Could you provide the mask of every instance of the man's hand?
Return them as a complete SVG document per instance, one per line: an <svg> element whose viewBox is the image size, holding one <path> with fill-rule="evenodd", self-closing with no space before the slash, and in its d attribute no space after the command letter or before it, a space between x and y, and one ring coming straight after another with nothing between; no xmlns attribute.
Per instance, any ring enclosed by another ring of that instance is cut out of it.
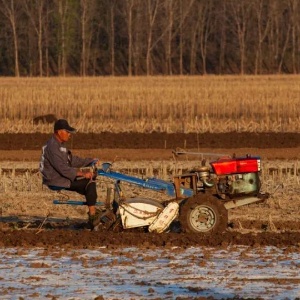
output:
<svg viewBox="0 0 300 300"><path fill-rule="evenodd" d="M86 179L90 179L93 178L94 174L93 172L88 172L84 174L84 176Z"/></svg>
<svg viewBox="0 0 300 300"><path fill-rule="evenodd" d="M94 173L92 172L86 172L78 171L76 175L77 175L77 177L83 178L90 179L94 177Z"/></svg>
<svg viewBox="0 0 300 300"><path fill-rule="evenodd" d="M96 165L94 166L99 167L101 164L100 160L98 158L94 158L93 161L93 165Z"/></svg>

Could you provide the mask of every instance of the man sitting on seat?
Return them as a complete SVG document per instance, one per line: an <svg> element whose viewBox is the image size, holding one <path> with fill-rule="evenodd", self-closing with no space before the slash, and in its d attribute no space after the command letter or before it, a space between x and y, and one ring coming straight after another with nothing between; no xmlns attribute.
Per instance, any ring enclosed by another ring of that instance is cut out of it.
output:
<svg viewBox="0 0 300 300"><path fill-rule="evenodd" d="M100 223L100 213L95 206L97 198L96 182L93 180L94 172L83 172L77 169L82 168L98 162L98 159L92 158L82 158L72 155L70 150L66 148L65 143L69 140L71 133L75 133L76 129L70 126L65 119L58 119L54 125L54 133L51 138L47 141L46 145L42 147L42 152L40 164L40 171L43 177L43 183L51 188L51 186L55 188L61 188L77 192L85 196L88 208L89 222L92 229Z"/></svg>

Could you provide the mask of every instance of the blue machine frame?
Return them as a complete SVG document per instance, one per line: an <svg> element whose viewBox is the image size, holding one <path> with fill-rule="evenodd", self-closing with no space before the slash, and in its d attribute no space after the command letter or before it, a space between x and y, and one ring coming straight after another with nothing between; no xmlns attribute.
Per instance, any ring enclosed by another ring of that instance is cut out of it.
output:
<svg viewBox="0 0 300 300"><path fill-rule="evenodd" d="M168 182L160 179L155 178L151 178L143 179L132 176L127 175L117 172L111 171L111 163L102 163L102 169L97 169L97 175L109 178L115 180L115 184L118 188L120 182L124 182L136 185L143 188L165 193L171 197L176 197L176 192L174 184L172 182ZM53 203L56 204L82 205L86 205L85 201L69 200L54 200ZM193 196L194 192L191 188L185 188L181 187L180 190L180 195L185 198ZM104 205L104 202L97 202L96 205Z"/></svg>

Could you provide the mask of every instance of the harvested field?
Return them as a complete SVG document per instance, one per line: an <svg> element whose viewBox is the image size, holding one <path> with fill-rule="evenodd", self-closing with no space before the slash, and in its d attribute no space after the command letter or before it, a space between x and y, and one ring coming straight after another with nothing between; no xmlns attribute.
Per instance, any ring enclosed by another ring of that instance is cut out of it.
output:
<svg viewBox="0 0 300 300"><path fill-rule="evenodd" d="M300 75L289 76L210 76L116 77L54 78L2 78L0 88L1 99L0 108L0 133L33 133L37 132L50 133L52 129L52 123L55 118L66 118L81 132L123 132L137 132L141 133L162 132L174 133L237 132L299 132L300 126L299 106L300 84Z"/></svg>
<svg viewBox="0 0 300 300"><path fill-rule="evenodd" d="M203 144L199 148L186 136L178 135L149 137L156 147L148 150L144 145L148 135L126 138L123 145L120 136L105 134L90 139L83 135L73 140L70 145L74 154L97 157L104 161L114 161L114 169L138 176L147 176L155 173L166 179L177 172L181 172L198 164L202 156L190 157L182 156L173 161L172 148L164 145L183 146L185 138L193 151L242 155L249 153L262 156L264 190L275 194L267 202L230 210L227 233L211 236L176 233L153 234L131 230L118 233L103 231L91 232L86 229L86 207L72 207L53 205L54 194L42 186L37 169L41 146L49 136L37 135L0 135L1 144L0 159L1 172L0 197L1 218L0 229L0 273L10 272L11 276L0 276L1 298L28 297L67 299L177 299L231 299L235 298L274 299L296 299L299 295L300 199L299 165L300 153L299 137L296 133L293 138L274 134L256 136L257 147L249 147L248 134L223 138L218 135L203 139ZM126 187L127 196L141 194L153 198L157 197L157 193L129 187ZM105 195L107 183L103 180L98 186L99 197ZM87 142L97 141L95 148L88 149ZM227 139L232 142L232 147L228 147ZM90 283L99 282L95 288ZM215 281L222 289L215 288ZM16 267L13 273L9 265ZM82 284L77 286L78 277ZM121 148L115 148L119 142ZM218 141L216 148L213 141ZM233 265L236 272L231 272ZM76 272L77 279L72 278Z"/></svg>
<svg viewBox="0 0 300 300"><path fill-rule="evenodd" d="M275 134L257 134L251 139L261 146L249 148L249 134L231 134L213 134L201 136L202 145L198 149L191 137L179 134L168 135L162 134L125 136L123 141L120 135L104 134L98 136L92 135L83 135L79 137L75 135L69 146L73 149L73 153L83 156L99 157L103 161L114 161L114 170L141 177L151 177L156 176L166 180L171 179L173 175L183 173L196 166L201 162L202 156L182 156L174 158L171 149L159 148L159 143L163 145L166 139L170 145L175 146L179 141L188 140L193 150L212 154L217 153L244 155L248 153L261 156L263 169L262 176L263 184L262 189L274 195L265 203L238 208L230 211L230 230L234 232L269 232L276 233L288 231L295 232L300 228L300 219L299 215L300 201L299 197L300 187L299 179L300 167L299 161L300 157L300 136L294 133L293 138ZM82 207L72 208L64 206L53 205L52 200L55 195L46 188L42 186L38 171L38 162L40 154L40 148L49 136L40 134L32 135L0 135L0 140L10 139L11 143L0 143L3 148L0 152L1 168L1 177L0 194L2 217L33 216L38 217L42 220L46 216L63 219L80 219L83 223L86 218L86 209ZM159 195L155 192L134 188L125 185L127 196L142 195L152 198L159 198L164 199L164 195ZM99 198L104 200L107 186L112 183L100 179L98 186ZM145 141L152 141L154 149L145 149ZM96 141L93 149L85 149L87 144L91 144ZM215 156L205 157L208 161L215 159ZM73 198L78 199L78 194L71 193ZM214 142L218 141L217 148L211 146ZM114 148L119 142L120 148ZM106 149L102 149L101 145L106 145ZM26 225L19 223L20 228ZM232 141L232 147L227 147ZM126 149L123 148L126 140Z"/></svg>

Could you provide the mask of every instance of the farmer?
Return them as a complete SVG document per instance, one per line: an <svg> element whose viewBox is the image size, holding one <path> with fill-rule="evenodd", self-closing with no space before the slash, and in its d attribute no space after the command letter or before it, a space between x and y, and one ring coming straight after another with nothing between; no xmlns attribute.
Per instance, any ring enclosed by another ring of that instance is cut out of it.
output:
<svg viewBox="0 0 300 300"><path fill-rule="evenodd" d="M69 139L72 133L76 132L75 128L71 127L65 119L58 119L54 125L54 133L51 138L47 141L46 145L42 147L42 153L40 163L40 171L43 177L43 184L47 185L50 189L58 189L62 188L67 190L74 191L85 196L88 208L89 224L92 229L100 223L100 213L95 206L97 198L96 184L93 172L82 172L77 168L87 167L93 163L97 164L99 160L94 158L82 158L72 155L70 151L66 148L65 144Z"/></svg>

